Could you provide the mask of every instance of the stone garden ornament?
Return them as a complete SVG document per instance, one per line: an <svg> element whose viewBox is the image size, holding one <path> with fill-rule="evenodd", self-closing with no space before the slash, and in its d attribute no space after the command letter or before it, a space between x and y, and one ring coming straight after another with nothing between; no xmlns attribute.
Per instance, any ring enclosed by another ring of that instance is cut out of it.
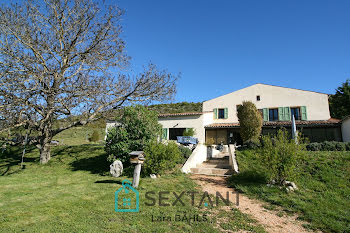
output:
<svg viewBox="0 0 350 233"><path fill-rule="evenodd" d="M113 162L110 166L110 172L113 177L118 177L122 175L123 169L123 165L121 161L119 160L117 160Z"/></svg>

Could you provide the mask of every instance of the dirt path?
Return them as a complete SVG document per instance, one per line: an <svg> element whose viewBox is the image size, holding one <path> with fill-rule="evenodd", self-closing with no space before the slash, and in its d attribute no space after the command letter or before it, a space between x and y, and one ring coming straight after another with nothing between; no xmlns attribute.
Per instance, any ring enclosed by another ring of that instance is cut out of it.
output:
<svg viewBox="0 0 350 233"><path fill-rule="evenodd" d="M311 232L302 227L303 222L296 220L296 216L288 216L284 215L280 217L276 215L278 212L269 210L263 208L263 202L258 200L250 199L247 196L240 194L239 199L239 205L237 208L243 213L248 214L258 221L264 227L266 231L273 233L294 233ZM225 193L228 191L233 191L233 189L227 187L225 177L220 177L200 175L192 175L191 177L197 184L201 185L202 189L210 194L215 195L218 190L221 193ZM231 202L236 203L236 195L230 195Z"/></svg>

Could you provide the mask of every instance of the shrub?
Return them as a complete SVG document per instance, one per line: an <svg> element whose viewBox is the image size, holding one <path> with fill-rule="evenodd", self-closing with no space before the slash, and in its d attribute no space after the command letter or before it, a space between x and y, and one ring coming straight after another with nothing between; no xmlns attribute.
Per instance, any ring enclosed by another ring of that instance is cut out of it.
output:
<svg viewBox="0 0 350 233"><path fill-rule="evenodd" d="M337 151L345 151L346 149L346 143L340 142L336 142L335 146Z"/></svg>
<svg viewBox="0 0 350 233"><path fill-rule="evenodd" d="M196 131L192 128L188 128L184 131L183 136L194 136L195 132Z"/></svg>
<svg viewBox="0 0 350 233"><path fill-rule="evenodd" d="M124 112L121 116L116 118L120 125L112 128L108 131L106 142L105 149L108 155L108 160L111 161L118 159L123 162L124 167L127 167L130 163L128 154L132 151L136 151L143 150L146 144L156 139L160 136L161 132L161 126L158 121L157 113L149 110L141 105L136 105L138 106L124 108Z"/></svg>
<svg viewBox="0 0 350 233"><path fill-rule="evenodd" d="M335 142L331 141L326 141L322 143L322 150L325 151L334 151L336 150L336 146Z"/></svg>
<svg viewBox="0 0 350 233"><path fill-rule="evenodd" d="M243 104L238 107L237 111L237 115L239 120L240 126L240 133L244 143L250 140L257 141L259 136L260 136L263 121L260 113L256 107L255 104L249 101L244 101Z"/></svg>
<svg viewBox="0 0 350 233"><path fill-rule="evenodd" d="M350 142L345 143L346 145L346 150L349 151L350 151Z"/></svg>
<svg viewBox="0 0 350 233"><path fill-rule="evenodd" d="M100 137L99 136L99 132L96 130L94 130L90 138L89 139L90 142L95 142L99 141Z"/></svg>
<svg viewBox="0 0 350 233"><path fill-rule="evenodd" d="M173 142L169 142L167 145L162 143L151 142L146 145L144 149L145 155L145 162L143 168L143 175L156 174L163 174L165 170L169 170L175 167L177 163L183 162L183 158L177 144Z"/></svg>
<svg viewBox="0 0 350 233"><path fill-rule="evenodd" d="M247 149L256 149L260 147L261 145L259 141L257 140L249 140L246 142L245 143Z"/></svg>
<svg viewBox="0 0 350 233"><path fill-rule="evenodd" d="M178 145L178 147L182 156L186 159L188 159L192 153L192 150L182 145Z"/></svg>
<svg viewBox="0 0 350 233"><path fill-rule="evenodd" d="M325 142L317 143L319 142L314 142L307 145L307 150L312 151L349 151L350 149L350 143L348 142L327 141L326 141Z"/></svg>
<svg viewBox="0 0 350 233"><path fill-rule="evenodd" d="M274 180L278 183L282 184L285 180L289 179L293 179L297 173L296 170L297 160L303 156L305 150L305 146L301 141L298 145L294 140L289 139L288 132L284 129L278 131L276 135L272 137L268 136L262 136L263 146L260 150L262 158L262 161L265 165L266 173L271 181Z"/></svg>
<svg viewBox="0 0 350 233"><path fill-rule="evenodd" d="M313 143L308 144L306 148L308 149L306 150L313 151L321 151L322 149L322 144L317 142L313 142Z"/></svg>

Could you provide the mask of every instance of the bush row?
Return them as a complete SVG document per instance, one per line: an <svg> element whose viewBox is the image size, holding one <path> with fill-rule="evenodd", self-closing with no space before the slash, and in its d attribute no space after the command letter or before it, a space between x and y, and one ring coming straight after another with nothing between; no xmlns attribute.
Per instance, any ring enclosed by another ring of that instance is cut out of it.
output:
<svg viewBox="0 0 350 233"><path fill-rule="evenodd" d="M307 150L312 151L350 151L350 142L344 142L330 141L326 141L324 142L314 142L307 145Z"/></svg>

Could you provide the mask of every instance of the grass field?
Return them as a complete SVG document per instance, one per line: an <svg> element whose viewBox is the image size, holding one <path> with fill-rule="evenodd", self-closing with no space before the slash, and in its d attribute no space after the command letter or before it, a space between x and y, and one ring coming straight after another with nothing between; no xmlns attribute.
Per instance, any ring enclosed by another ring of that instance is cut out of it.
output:
<svg viewBox="0 0 350 233"><path fill-rule="evenodd" d="M266 187L267 179L261 171L262 164L259 163L258 154L254 151L248 150L237 152L237 158L241 174L231 177L231 185L252 197L264 200L272 204L269 208L274 208L275 205L282 206L287 212L297 212L303 220L310 222L306 227L313 229L319 229L325 232L350 232L350 152L309 152L304 159L299 161L299 174L295 181L300 191L289 193L276 187Z"/></svg>
<svg viewBox="0 0 350 233"><path fill-rule="evenodd" d="M96 128L85 126L81 127L77 127L71 128L60 133L55 136L54 136L53 140L58 140L60 143L60 145L66 145L70 146L74 145L91 144L97 144L101 142L91 142L88 140L91 136L94 130L98 131L100 141L104 139L105 133L105 128Z"/></svg>
<svg viewBox="0 0 350 233"><path fill-rule="evenodd" d="M174 206L146 206L144 198L147 191L157 192L161 191L178 192L199 190L197 185L186 175L176 172L165 175L157 179L142 178L138 190L140 194L140 213L119 213L114 211L114 192L121 187L121 181L127 177L114 178L109 176L109 165L101 145L82 145L80 146L59 146L53 148L53 157L47 165L38 165L38 151L31 148L25 158L26 169L20 169L20 152L14 148L10 153L0 155L0 232L7 232L219 232L225 230L240 231L264 232L263 228L255 223L252 219L232 207L200 207L191 205L190 196L183 196L184 207L179 203ZM177 215L190 217L198 215L201 220L206 214L208 221L176 221L152 221L152 216L156 218L164 216L174 216ZM174 197L170 194L167 203L172 203ZM195 203L198 203L198 199L196 195Z"/></svg>

